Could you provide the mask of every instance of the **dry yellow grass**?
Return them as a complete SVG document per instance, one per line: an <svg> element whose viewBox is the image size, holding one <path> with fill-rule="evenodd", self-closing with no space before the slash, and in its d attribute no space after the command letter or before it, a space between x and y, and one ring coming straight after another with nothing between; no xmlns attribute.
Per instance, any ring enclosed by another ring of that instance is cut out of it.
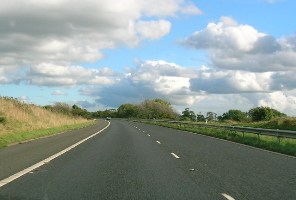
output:
<svg viewBox="0 0 296 200"><path fill-rule="evenodd" d="M23 131L28 131L41 129L58 127L66 125L71 125L86 122L87 120L82 118L78 118L72 117L57 113L52 112L41 107L34 105L29 105L18 101L14 99L0 97L0 116L3 116L5 119L5 123L0 123L0 136L8 134Z"/></svg>

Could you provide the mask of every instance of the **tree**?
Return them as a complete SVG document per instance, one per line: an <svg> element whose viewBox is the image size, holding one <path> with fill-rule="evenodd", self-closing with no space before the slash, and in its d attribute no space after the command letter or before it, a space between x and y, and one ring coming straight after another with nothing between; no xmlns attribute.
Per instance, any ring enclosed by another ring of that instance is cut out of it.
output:
<svg viewBox="0 0 296 200"><path fill-rule="evenodd" d="M71 115L71 106L65 103L61 102L56 102L52 107L52 111L68 115Z"/></svg>
<svg viewBox="0 0 296 200"><path fill-rule="evenodd" d="M284 117L287 115L285 114L280 112L274 109L268 108L270 107L266 107L260 106L262 107L257 107L249 110L248 114L252 121L267 121L272 119L276 117Z"/></svg>
<svg viewBox="0 0 296 200"><path fill-rule="evenodd" d="M124 104L119 107L117 111L118 113L117 112L118 117L123 118L128 118L137 117L139 113L139 110L137 106L132 104L127 103L129 104Z"/></svg>
<svg viewBox="0 0 296 200"><path fill-rule="evenodd" d="M200 114L197 114L196 117L196 121L205 121L205 119L204 115Z"/></svg>
<svg viewBox="0 0 296 200"><path fill-rule="evenodd" d="M71 115L83 117L88 119L92 118L92 113L89 112L85 109L83 109L78 106L74 104L72 107L71 113L73 114Z"/></svg>
<svg viewBox="0 0 296 200"><path fill-rule="evenodd" d="M126 103L128 104L123 104L118 108L117 112L117 116L123 118L129 118L134 117L146 119L154 119L152 118L159 119L176 119L177 115L177 114L173 109L171 105L168 101L161 99L155 99L153 100L146 100L143 102L139 104L134 104Z"/></svg>
<svg viewBox="0 0 296 200"><path fill-rule="evenodd" d="M207 112L207 117L205 118L209 121L213 121L217 120L217 114L213 112Z"/></svg>
<svg viewBox="0 0 296 200"><path fill-rule="evenodd" d="M232 109L227 112L225 114L224 112L220 119L222 120L226 120L241 121L245 121L247 118L247 113L243 112L239 110L234 110Z"/></svg>
<svg viewBox="0 0 296 200"><path fill-rule="evenodd" d="M98 111L94 113L93 113L92 117L97 118L104 118L108 117L115 118L117 117L117 111L113 109L107 109L103 111Z"/></svg>
<svg viewBox="0 0 296 200"><path fill-rule="evenodd" d="M177 117L177 113L173 110L170 103L164 100L160 99L155 99L153 100L146 100L143 102L138 106L139 110L139 117L141 118L154 119L152 118L159 119L174 119Z"/></svg>
<svg viewBox="0 0 296 200"><path fill-rule="evenodd" d="M183 111L182 110L181 120L187 121L191 120L189 121L195 121L196 119L196 114L188 108L184 108L186 109Z"/></svg>

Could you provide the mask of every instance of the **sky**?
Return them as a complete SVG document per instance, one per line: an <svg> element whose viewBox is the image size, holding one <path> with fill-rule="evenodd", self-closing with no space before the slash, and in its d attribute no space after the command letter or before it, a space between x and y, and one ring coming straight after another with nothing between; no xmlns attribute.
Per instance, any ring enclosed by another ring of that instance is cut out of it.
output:
<svg viewBox="0 0 296 200"><path fill-rule="evenodd" d="M296 1L292 0L90 0L53 0L49 1L33 0L11 0L0 3L0 96L7 96L17 98L25 102L40 105L48 105L63 101L71 105L75 104L90 111L102 110L116 108L125 103L139 103L146 99L162 98L170 102L176 111L181 112L187 107L197 113L215 112L220 115L232 108L246 111L257 106L268 106L292 116L296 116L296 34L295 13Z"/></svg>

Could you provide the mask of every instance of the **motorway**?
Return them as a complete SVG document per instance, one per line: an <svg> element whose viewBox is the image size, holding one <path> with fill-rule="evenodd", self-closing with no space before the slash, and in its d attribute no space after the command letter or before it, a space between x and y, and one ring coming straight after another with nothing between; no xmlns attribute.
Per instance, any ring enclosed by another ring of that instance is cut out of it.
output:
<svg viewBox="0 0 296 200"><path fill-rule="evenodd" d="M71 150L67 152L36 169L7 184L0 187L0 199L22 200L31 199L142 199L207 199L211 200L219 199L274 200L278 199L285 200L296 199L296 158L274 153L222 140L166 128L134 122L130 122L123 120L112 120L110 126L105 130ZM32 165L61 150L61 141L69 146L76 141L72 135L77 135L85 137L103 128L106 124L101 124L69 134L63 134L35 141L20 145L16 145L0 150L0 181L16 172ZM58 147L52 147L54 140ZM35 152L32 149L39 147Z"/></svg>

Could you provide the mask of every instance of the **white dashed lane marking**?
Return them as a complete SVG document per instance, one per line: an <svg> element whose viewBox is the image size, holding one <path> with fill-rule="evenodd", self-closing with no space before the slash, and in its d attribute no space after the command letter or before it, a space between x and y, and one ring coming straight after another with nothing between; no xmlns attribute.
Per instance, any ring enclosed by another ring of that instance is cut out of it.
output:
<svg viewBox="0 0 296 200"><path fill-rule="evenodd" d="M234 198L229 195L225 193L220 194L223 196L228 200L236 200Z"/></svg>
<svg viewBox="0 0 296 200"><path fill-rule="evenodd" d="M180 157L174 153L171 153L171 155L172 155L177 159L181 158Z"/></svg>

